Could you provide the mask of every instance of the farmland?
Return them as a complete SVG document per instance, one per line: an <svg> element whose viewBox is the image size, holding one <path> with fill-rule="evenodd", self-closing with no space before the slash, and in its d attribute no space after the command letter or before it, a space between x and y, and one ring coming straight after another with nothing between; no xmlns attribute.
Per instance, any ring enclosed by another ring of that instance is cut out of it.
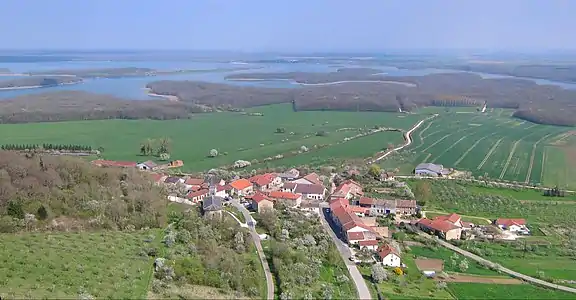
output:
<svg viewBox="0 0 576 300"><path fill-rule="evenodd" d="M112 232L92 233L29 233L14 235L0 234L0 256L2 260L0 267L0 295L8 299L77 298L81 294L88 294L98 298L125 299L145 298L152 273L152 258L140 254L142 247L153 247L158 231L142 231L135 233Z"/></svg>
<svg viewBox="0 0 576 300"><path fill-rule="evenodd" d="M199 114L188 120L113 120L15 124L0 125L0 138L3 144L41 144L45 143L90 145L94 149L103 148L103 159L139 161L156 158L140 156L140 144L148 138L154 139L167 138L171 140L171 158L185 161L184 171L198 171L229 164L239 159L248 160L261 160L270 156L297 150L302 146L312 149L314 145L332 144L359 133L358 129L379 126L408 129L425 116L375 112L293 112L290 105L273 105L246 110L250 112L259 112L264 116L252 116L245 114L229 112ZM382 132L372 136L362 137L340 145L333 149L328 148L317 150L321 152L310 151L305 158L294 158L286 164L307 163L320 156L341 157L365 157L385 148L391 143L398 143L403 140L400 132ZM220 155L214 158L207 157L210 149L217 149ZM284 133L276 133L277 128L282 128ZM324 136L317 136L317 132L326 132ZM367 141L367 147L363 141Z"/></svg>
<svg viewBox="0 0 576 300"><path fill-rule="evenodd" d="M526 284L516 285L487 284L469 283L449 283L448 287L455 296L459 299L573 299L574 295L569 293L546 289Z"/></svg>
<svg viewBox="0 0 576 300"><path fill-rule="evenodd" d="M426 162L441 164L448 168L472 172L473 176L483 176L491 179L533 184L545 184L549 186L576 187L576 147L569 128L536 124L511 118L511 111L499 109L482 114L458 109L441 112L438 117L420 127L414 134L414 144L386 160L404 160L396 165L403 172L409 171L408 165L414 166L419 163ZM395 167L394 162L382 161L383 167Z"/></svg>

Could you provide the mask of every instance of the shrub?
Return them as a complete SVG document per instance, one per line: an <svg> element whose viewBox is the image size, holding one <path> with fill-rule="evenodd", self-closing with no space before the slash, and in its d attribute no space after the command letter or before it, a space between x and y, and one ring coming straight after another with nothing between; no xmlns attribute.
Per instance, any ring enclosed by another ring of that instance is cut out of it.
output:
<svg viewBox="0 0 576 300"><path fill-rule="evenodd" d="M404 273L402 269L403 268L397 267L396 266L393 270L394 273L398 275L403 275Z"/></svg>
<svg viewBox="0 0 576 300"><path fill-rule="evenodd" d="M211 149L209 153L210 158L211 157L215 157L218 156L218 151L215 149Z"/></svg>

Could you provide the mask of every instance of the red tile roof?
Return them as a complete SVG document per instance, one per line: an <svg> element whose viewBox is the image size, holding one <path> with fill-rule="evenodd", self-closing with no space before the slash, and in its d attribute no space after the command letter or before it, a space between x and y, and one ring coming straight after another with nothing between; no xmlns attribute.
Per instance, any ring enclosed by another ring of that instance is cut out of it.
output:
<svg viewBox="0 0 576 300"><path fill-rule="evenodd" d="M95 160L91 162L91 163L98 166L115 167L135 167L137 166L137 162L121 161L100 160Z"/></svg>
<svg viewBox="0 0 576 300"><path fill-rule="evenodd" d="M161 182L164 177L168 175L156 173L152 173L151 175L152 179L156 182Z"/></svg>
<svg viewBox="0 0 576 300"><path fill-rule="evenodd" d="M457 214L453 213L449 215L438 216L435 218L433 219L436 220L447 221L453 224L459 221L462 218Z"/></svg>
<svg viewBox="0 0 576 300"><path fill-rule="evenodd" d="M526 220L524 219L508 219L500 218L496 220L496 224L508 227L514 225L520 226L521 225L526 225Z"/></svg>
<svg viewBox="0 0 576 300"><path fill-rule="evenodd" d="M374 246L378 245L378 241L376 240L361 240L363 241L359 241L359 245L362 246Z"/></svg>
<svg viewBox="0 0 576 300"><path fill-rule="evenodd" d="M360 241L364 240L364 233L362 232L349 232L347 233L348 241Z"/></svg>
<svg viewBox="0 0 576 300"><path fill-rule="evenodd" d="M297 185L296 183L291 182L287 182L283 184L283 188L286 189L290 189L290 190L294 189Z"/></svg>
<svg viewBox="0 0 576 300"><path fill-rule="evenodd" d="M350 205L349 208L352 212L357 213L369 214L369 210L363 207L358 206L354 205Z"/></svg>
<svg viewBox="0 0 576 300"><path fill-rule="evenodd" d="M264 194L260 192L256 192L255 194L249 197L249 199L251 199L257 203L259 203L266 200L269 201L271 200Z"/></svg>
<svg viewBox="0 0 576 300"><path fill-rule="evenodd" d="M295 193L306 194L311 194L322 195L324 194L326 189L323 185L313 184L297 184L295 189L294 191Z"/></svg>
<svg viewBox="0 0 576 300"><path fill-rule="evenodd" d="M197 197L203 195L207 195L209 191L206 189L200 189L200 190L189 192L187 195L188 198L192 198Z"/></svg>
<svg viewBox="0 0 576 300"><path fill-rule="evenodd" d="M421 219L418 223L423 225L426 227L439 231L444 232L444 233L450 230L455 229L461 228L448 221L435 219L436 220L425 219Z"/></svg>
<svg viewBox="0 0 576 300"><path fill-rule="evenodd" d="M330 203L330 208L333 209L336 207L343 207L345 208L349 206L349 202L348 199L344 198L333 198L333 199Z"/></svg>
<svg viewBox="0 0 576 300"><path fill-rule="evenodd" d="M315 173L311 173L303 177L305 179L314 184L322 185L323 184L320 180L319 176Z"/></svg>
<svg viewBox="0 0 576 300"><path fill-rule="evenodd" d="M188 178L187 180L186 178L185 184L190 185L198 185L198 186L203 184L204 183L204 179L196 178Z"/></svg>
<svg viewBox="0 0 576 300"><path fill-rule="evenodd" d="M398 252L391 246L389 244L385 244L378 248L378 253L381 259L383 259L390 254L394 254L399 257L400 256Z"/></svg>
<svg viewBox="0 0 576 300"><path fill-rule="evenodd" d="M230 191L232 188L229 184L227 185L218 185L217 187L217 191Z"/></svg>
<svg viewBox="0 0 576 300"><path fill-rule="evenodd" d="M251 186L252 186L252 184L249 180L245 179L239 179L229 184L235 189L238 190L243 190Z"/></svg>
<svg viewBox="0 0 576 300"><path fill-rule="evenodd" d="M267 174L262 174L253 176L248 179L250 182L256 185L261 186L267 185L271 183L277 176L275 173L265 173Z"/></svg>
<svg viewBox="0 0 576 300"><path fill-rule="evenodd" d="M374 203L374 199L367 197L362 196L359 200L359 204L370 205L372 205Z"/></svg>
<svg viewBox="0 0 576 300"><path fill-rule="evenodd" d="M279 199L296 200L299 198L301 198L301 196L302 195L289 192L273 191L271 192L270 192L268 196L271 198Z"/></svg>

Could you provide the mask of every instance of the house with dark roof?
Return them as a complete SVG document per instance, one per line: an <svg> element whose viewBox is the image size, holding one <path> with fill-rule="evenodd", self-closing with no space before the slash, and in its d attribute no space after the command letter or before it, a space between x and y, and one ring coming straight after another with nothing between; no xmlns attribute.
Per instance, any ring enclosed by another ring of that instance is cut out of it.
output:
<svg viewBox="0 0 576 300"><path fill-rule="evenodd" d="M204 216L209 217L217 217L221 218L224 199L221 197L216 195L217 189L217 183L215 177L211 177L209 181L210 187L209 185L208 195L202 199L202 212Z"/></svg>
<svg viewBox="0 0 576 300"><path fill-rule="evenodd" d="M314 200L323 200L326 193L326 189L323 185L317 184L296 184L296 186L293 191L293 193L300 194L301 194L303 199Z"/></svg>
<svg viewBox="0 0 576 300"><path fill-rule="evenodd" d="M140 163L138 163L137 166L140 170L146 170L151 171L155 169L158 165L154 162L150 160Z"/></svg>
<svg viewBox="0 0 576 300"><path fill-rule="evenodd" d="M293 168L283 173L276 174L283 180L288 180L288 181L297 179L298 178L300 173L297 169Z"/></svg>
<svg viewBox="0 0 576 300"><path fill-rule="evenodd" d="M168 184L173 184L182 183L185 181L182 178L173 176L170 176L166 178L164 182Z"/></svg>
<svg viewBox="0 0 576 300"><path fill-rule="evenodd" d="M422 164L417 165L414 170L414 174L422 176L424 176L441 177L449 174L450 170L444 168L443 165L439 165L430 163L420 163Z"/></svg>

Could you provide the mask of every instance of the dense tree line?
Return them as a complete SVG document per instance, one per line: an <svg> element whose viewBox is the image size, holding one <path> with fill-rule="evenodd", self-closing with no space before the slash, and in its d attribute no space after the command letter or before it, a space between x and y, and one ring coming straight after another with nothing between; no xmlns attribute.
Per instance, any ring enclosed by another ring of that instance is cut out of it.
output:
<svg viewBox="0 0 576 300"><path fill-rule="evenodd" d="M146 174L130 169L98 168L83 160L77 158L35 155L25 156L15 152L0 151L0 232L9 232L38 229L59 230L90 228L125 229L163 226L166 222L165 211L166 205L164 192L152 183Z"/></svg>
<svg viewBox="0 0 576 300"><path fill-rule="evenodd" d="M78 151L87 151L87 152L92 150L92 146L81 145L59 144L45 144L40 145L36 144L5 144L0 147L0 149L5 150L14 151L14 150L18 151L29 150L40 150L38 149L47 150L55 150Z"/></svg>

